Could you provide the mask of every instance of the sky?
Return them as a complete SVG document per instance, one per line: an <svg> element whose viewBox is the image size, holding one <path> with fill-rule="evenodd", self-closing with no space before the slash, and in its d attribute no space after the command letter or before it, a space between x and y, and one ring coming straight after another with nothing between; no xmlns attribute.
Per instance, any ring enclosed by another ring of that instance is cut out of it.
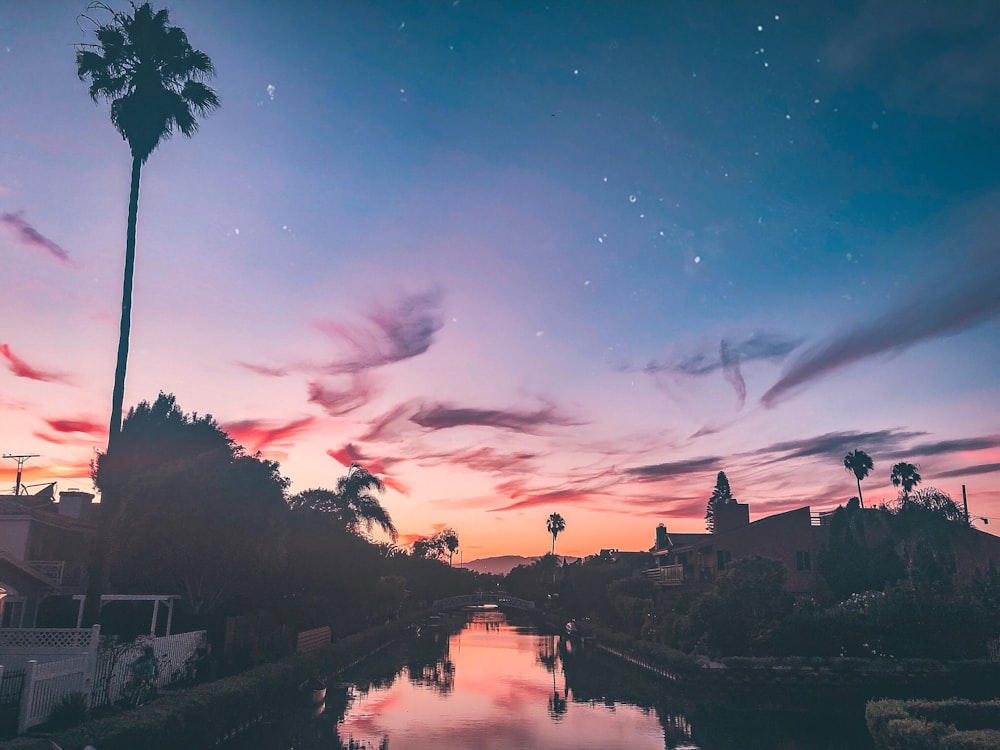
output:
<svg viewBox="0 0 1000 750"><path fill-rule="evenodd" d="M556 552L584 556L603 548L648 549L660 522L672 531L698 531L719 470L755 519L805 505L829 511L858 492L843 455L858 448L874 457L874 470L862 485L866 505L894 499L889 470L897 460L915 463L925 481L961 502L964 484L972 514L1000 521L1000 3L956 2L527 2L448 0L211 3L173 0L170 20L214 61L220 106L190 139L177 134L154 151L142 173L126 407L171 392L185 411L211 415L247 450L278 461L293 491L332 486L354 461L380 476L401 545L448 525L457 529L463 559L549 551L545 517L556 511L567 520ZM130 162L127 146L75 74L74 51L106 16L82 2L0 0L0 453L27 455L24 482L92 489L88 464L106 444L119 324ZM0 484L13 488L15 461L0 461Z"/></svg>

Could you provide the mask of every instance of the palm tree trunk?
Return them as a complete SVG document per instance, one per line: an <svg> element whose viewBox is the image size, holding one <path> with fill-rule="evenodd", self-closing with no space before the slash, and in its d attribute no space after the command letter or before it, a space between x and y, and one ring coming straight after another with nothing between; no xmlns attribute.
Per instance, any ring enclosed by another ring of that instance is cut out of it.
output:
<svg viewBox="0 0 1000 750"><path fill-rule="evenodd" d="M860 477L856 477L859 492L858 494L860 507L864 509L864 506L862 494L860 481Z"/></svg>
<svg viewBox="0 0 1000 750"><path fill-rule="evenodd" d="M131 176L119 340L109 430L107 454L113 457L121 432L126 370L129 345L138 202L142 161L133 154ZM91 558L82 624L86 627L97 623L100 618L100 598L106 586L108 549L111 539L111 527L121 505L120 491L113 480L106 487L101 496L99 521L91 553Z"/></svg>
<svg viewBox="0 0 1000 750"><path fill-rule="evenodd" d="M554 548L556 539L556 535L554 533L552 536L552 544L551 553L554 557Z"/></svg>

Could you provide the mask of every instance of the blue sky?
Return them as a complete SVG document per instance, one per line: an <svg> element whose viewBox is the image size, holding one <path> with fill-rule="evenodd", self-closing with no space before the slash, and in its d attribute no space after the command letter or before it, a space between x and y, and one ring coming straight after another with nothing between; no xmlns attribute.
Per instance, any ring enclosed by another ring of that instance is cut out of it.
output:
<svg viewBox="0 0 1000 750"><path fill-rule="evenodd" d="M331 485L353 459L380 473L391 486L384 501L405 536L454 525L467 555L545 552L544 517L557 510L568 520L559 546L568 554L649 546L656 523L696 531L719 469L756 516L805 504L829 509L855 493L842 455L860 447L876 459L865 500L890 500L889 468L900 459L918 464L926 482L959 497L966 483L973 513L1000 516L998 208L1000 13L990 2L743 3L584 3L361 2L208 4L169 2L173 22L213 58L222 105L190 140L177 135L154 152L143 173L127 405L171 391L185 410L213 414L245 446L278 460L296 489ZM129 169L128 149L74 73L73 46L92 37L80 3L0 3L0 245L7 282L0 303L0 449L33 454L31 480L89 487L86 465L104 443L116 344Z"/></svg>

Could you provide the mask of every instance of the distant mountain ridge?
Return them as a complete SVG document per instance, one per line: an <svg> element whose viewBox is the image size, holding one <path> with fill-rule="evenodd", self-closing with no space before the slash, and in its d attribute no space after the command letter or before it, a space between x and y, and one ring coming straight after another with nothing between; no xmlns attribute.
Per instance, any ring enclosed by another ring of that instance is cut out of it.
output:
<svg viewBox="0 0 1000 750"><path fill-rule="evenodd" d="M518 565L530 565L542 557L541 555L528 557L515 555L502 555L469 561L464 563L463 567L477 572L498 575L505 575ZM571 563L577 561L579 557L557 555L561 561L565 560Z"/></svg>

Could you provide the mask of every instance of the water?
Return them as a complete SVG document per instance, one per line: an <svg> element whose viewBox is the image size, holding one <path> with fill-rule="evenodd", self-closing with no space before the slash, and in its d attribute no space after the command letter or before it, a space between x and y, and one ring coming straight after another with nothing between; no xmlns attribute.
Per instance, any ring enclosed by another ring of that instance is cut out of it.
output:
<svg viewBox="0 0 1000 750"><path fill-rule="evenodd" d="M870 747L860 706L843 715L826 706L821 712L749 711L674 693L662 683L601 653L574 654L557 636L539 633L532 625L510 622L500 610L482 610L421 628L420 634L383 652L331 685L323 712L301 712L255 727L226 746L226 750L334 750L343 747L398 750L573 750L627 748L631 750L754 750L774 747L786 750L833 750Z"/></svg>

